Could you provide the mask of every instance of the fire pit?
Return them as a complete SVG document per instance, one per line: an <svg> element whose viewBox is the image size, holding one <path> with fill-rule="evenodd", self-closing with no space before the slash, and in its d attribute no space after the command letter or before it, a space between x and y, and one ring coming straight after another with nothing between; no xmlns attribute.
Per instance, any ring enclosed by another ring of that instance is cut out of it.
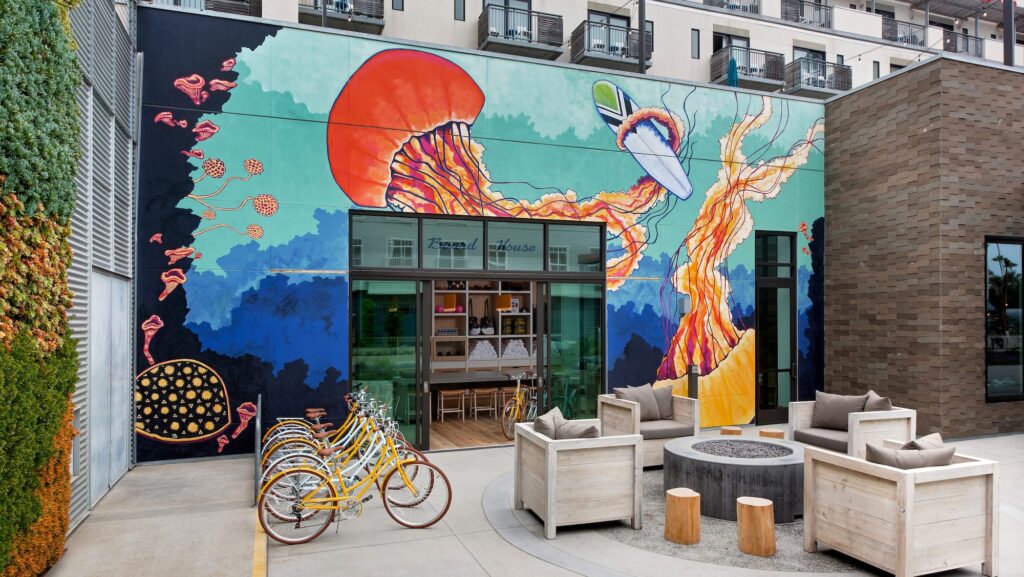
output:
<svg viewBox="0 0 1024 577"><path fill-rule="evenodd" d="M664 488L687 487L701 494L701 515L736 521L736 498L743 496L764 497L773 501L776 522L791 522L803 514L803 450L801 444L775 439L728 439L691 437L669 441L664 448Z"/></svg>

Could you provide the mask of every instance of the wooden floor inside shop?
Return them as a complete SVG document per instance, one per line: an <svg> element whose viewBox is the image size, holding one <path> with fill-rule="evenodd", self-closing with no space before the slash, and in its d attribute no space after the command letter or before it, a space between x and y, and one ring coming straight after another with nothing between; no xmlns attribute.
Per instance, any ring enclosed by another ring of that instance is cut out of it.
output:
<svg viewBox="0 0 1024 577"><path fill-rule="evenodd" d="M502 433L499 420L493 417L467 418L463 420L457 417L446 416L443 422L435 419L430 424L430 450L436 450L478 447L511 444Z"/></svg>

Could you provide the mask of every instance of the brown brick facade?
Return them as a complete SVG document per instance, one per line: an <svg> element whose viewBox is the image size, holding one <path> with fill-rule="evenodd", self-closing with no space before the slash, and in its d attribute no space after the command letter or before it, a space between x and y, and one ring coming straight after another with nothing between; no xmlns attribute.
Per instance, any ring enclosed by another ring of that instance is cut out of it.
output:
<svg viewBox="0 0 1024 577"><path fill-rule="evenodd" d="M862 392L872 388L902 406L918 409L920 434L938 430L951 437L1024 430L1024 401L995 403L985 402L984 351L984 240L986 235L1024 236L1024 74L943 58L907 71L826 104L825 388L834 392Z"/></svg>

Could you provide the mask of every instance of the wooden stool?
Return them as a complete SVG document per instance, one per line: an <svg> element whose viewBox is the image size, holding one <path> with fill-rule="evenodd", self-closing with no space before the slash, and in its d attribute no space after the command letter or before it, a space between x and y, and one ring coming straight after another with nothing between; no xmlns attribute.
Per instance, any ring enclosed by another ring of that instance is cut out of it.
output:
<svg viewBox="0 0 1024 577"><path fill-rule="evenodd" d="M759 430L759 436L763 438L784 439L785 437L785 433L782 429L768 428L764 428Z"/></svg>
<svg viewBox="0 0 1024 577"><path fill-rule="evenodd" d="M494 388L471 389L471 400L470 411L472 412L474 420L477 420L479 412L490 413L497 418L497 403L498 389Z"/></svg>
<svg viewBox="0 0 1024 577"><path fill-rule="evenodd" d="M443 422L445 413L451 413L458 414L460 419L465 420L465 404L466 390L442 390L438 392L438 404L437 408L438 418ZM445 403L450 400L455 401L451 403Z"/></svg>
<svg viewBox="0 0 1024 577"><path fill-rule="evenodd" d="M701 523L700 516L700 494L688 488L674 488L666 491L666 511L664 536L667 540L681 544L695 544L700 542Z"/></svg>
<svg viewBox="0 0 1024 577"><path fill-rule="evenodd" d="M720 430L720 435L733 436L742 436L742 429L737 426L723 426Z"/></svg>
<svg viewBox="0 0 1024 577"><path fill-rule="evenodd" d="M776 551L773 502L767 499L746 496L737 498L737 517L738 547L741 552L752 555L766 557L773 556Z"/></svg>

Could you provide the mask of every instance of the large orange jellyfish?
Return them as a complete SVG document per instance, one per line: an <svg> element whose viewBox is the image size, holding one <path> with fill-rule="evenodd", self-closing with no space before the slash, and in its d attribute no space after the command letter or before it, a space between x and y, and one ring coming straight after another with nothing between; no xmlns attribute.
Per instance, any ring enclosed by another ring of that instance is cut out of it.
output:
<svg viewBox="0 0 1024 577"><path fill-rule="evenodd" d="M509 198L491 189L491 179L482 161L484 147L470 137L470 127L484 106L484 95L474 80L460 67L437 55L414 50L399 49L380 52L365 62L351 77L331 108L327 138L328 155L333 176L346 195L359 206L390 207L399 211L483 216L569 219L606 222L608 235L620 241L623 251L607 263L608 289L618 288L639 263L646 240L646 229L638 219L666 196L666 191L655 179L644 176L626 192L600 192L590 198L580 199L572 192L546 194L534 202ZM665 126L673 143L682 141L681 122Z"/></svg>

